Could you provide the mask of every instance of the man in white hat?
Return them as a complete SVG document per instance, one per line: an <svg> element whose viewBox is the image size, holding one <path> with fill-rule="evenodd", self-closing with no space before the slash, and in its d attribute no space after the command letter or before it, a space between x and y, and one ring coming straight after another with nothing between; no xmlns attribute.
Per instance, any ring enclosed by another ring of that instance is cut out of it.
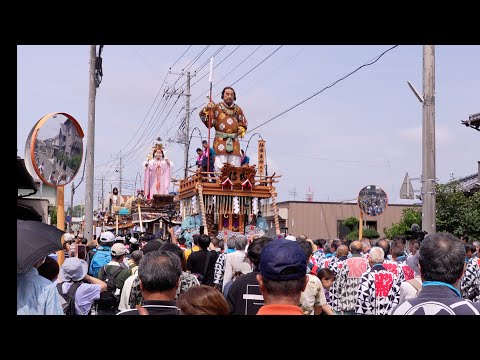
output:
<svg viewBox="0 0 480 360"><path fill-rule="evenodd" d="M87 262L76 257L71 257L66 259L60 268L58 279L57 289L61 295L64 294L66 295L69 289L74 283L81 282L74 294L76 315L88 315L95 300L100 299L100 293L107 289L107 284L103 281L87 274L88 268Z"/></svg>

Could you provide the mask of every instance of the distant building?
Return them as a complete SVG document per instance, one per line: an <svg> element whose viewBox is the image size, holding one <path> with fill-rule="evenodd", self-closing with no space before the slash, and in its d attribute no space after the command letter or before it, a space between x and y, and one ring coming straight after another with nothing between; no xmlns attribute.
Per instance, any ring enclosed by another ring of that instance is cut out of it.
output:
<svg viewBox="0 0 480 360"><path fill-rule="evenodd" d="M296 236L304 234L313 239L320 238L329 239L344 237L350 231L341 223L349 217L354 217L359 218L359 207L356 202L325 202L303 201L286 201L277 203L279 214L281 228L287 228L286 232ZM417 200L403 199L405 200L397 200L395 204L389 204L384 212L378 216L372 216L364 215L364 220L367 228L372 228L379 232L380 236L384 236L383 230L399 222L403 214L403 209L415 207L420 208L422 203ZM270 219L271 214L266 214L265 217Z"/></svg>
<svg viewBox="0 0 480 360"><path fill-rule="evenodd" d="M477 173L471 174L471 175L460 178L457 180L459 184L463 191L465 195L471 195L476 192L480 190L480 161L478 161L478 169Z"/></svg>
<svg viewBox="0 0 480 360"><path fill-rule="evenodd" d="M30 220L38 220L50 224L49 212L56 203L56 188L43 184L37 176L33 177L30 175L25 166L24 159L17 158L17 219Z"/></svg>

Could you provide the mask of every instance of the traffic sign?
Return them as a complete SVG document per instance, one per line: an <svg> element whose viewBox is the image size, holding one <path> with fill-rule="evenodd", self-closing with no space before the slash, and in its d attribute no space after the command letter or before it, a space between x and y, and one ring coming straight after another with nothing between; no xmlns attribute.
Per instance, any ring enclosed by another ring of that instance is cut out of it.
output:
<svg viewBox="0 0 480 360"><path fill-rule="evenodd" d="M69 215L68 214L65 218L65 221L68 223L70 223L72 220L71 216Z"/></svg>

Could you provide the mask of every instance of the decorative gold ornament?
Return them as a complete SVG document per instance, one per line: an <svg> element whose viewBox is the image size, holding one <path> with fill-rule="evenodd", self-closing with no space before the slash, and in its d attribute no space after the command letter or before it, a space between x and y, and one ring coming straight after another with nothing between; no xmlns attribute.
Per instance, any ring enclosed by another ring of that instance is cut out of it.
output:
<svg viewBox="0 0 480 360"><path fill-rule="evenodd" d="M245 128L243 126L239 125L238 128L238 135L241 139L242 138L245 136L246 132Z"/></svg>

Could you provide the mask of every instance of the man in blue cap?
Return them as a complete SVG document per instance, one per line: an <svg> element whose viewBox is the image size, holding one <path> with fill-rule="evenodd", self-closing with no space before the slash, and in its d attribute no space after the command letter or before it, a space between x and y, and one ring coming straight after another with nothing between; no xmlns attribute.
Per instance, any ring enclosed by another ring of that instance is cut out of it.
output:
<svg viewBox="0 0 480 360"><path fill-rule="evenodd" d="M257 279L264 298L265 305L260 308L257 315L304 315L299 305L301 292L305 290L308 279L306 275L307 265L305 259L305 253L297 242L284 239L279 239L269 242L262 251L260 257L260 274L257 275Z"/></svg>

